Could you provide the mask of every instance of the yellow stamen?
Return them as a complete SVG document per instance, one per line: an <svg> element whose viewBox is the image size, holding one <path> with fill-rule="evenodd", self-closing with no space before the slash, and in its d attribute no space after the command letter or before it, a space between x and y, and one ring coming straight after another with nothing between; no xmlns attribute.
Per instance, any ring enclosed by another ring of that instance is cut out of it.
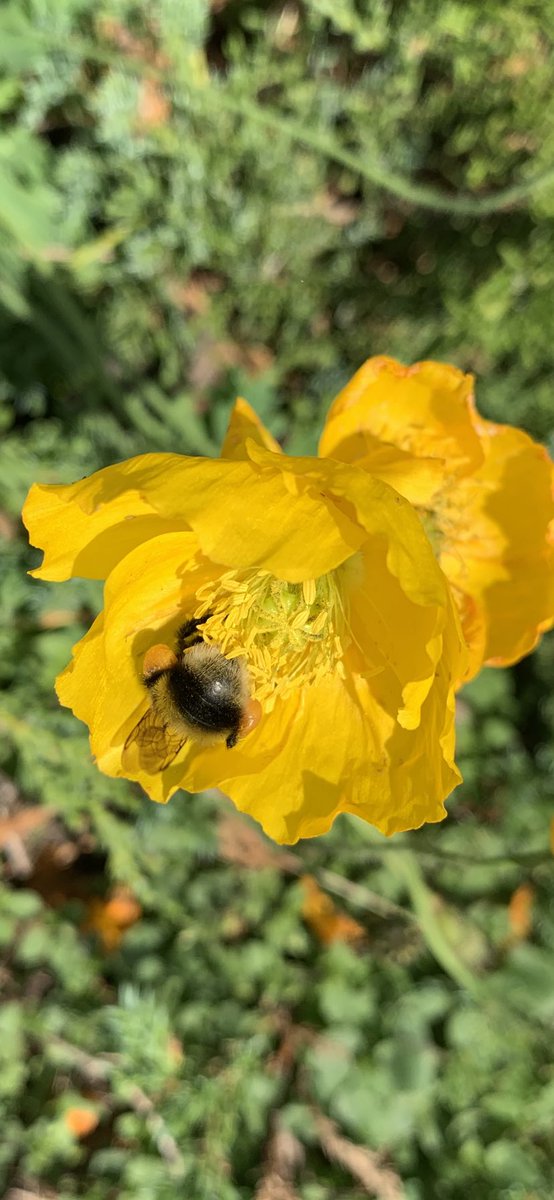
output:
<svg viewBox="0 0 554 1200"><path fill-rule="evenodd" d="M338 571L297 584L279 580L268 572L251 570L225 573L217 582L204 585L197 593L198 607L193 615L197 618L207 617L201 628L205 641L217 644L226 657L244 656L247 662L253 696L261 702L265 711L270 711L278 697L284 697L299 687L317 682L331 672L343 673L342 658L350 639L344 609L344 601Z"/></svg>
<svg viewBox="0 0 554 1200"><path fill-rule="evenodd" d="M309 606L314 603L316 596L316 584L314 579L303 581L302 590L305 602Z"/></svg>

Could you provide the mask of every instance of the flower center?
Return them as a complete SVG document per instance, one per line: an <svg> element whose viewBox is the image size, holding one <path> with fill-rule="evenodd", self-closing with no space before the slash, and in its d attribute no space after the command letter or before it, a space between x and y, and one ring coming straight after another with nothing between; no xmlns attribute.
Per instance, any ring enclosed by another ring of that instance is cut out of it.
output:
<svg viewBox="0 0 554 1200"><path fill-rule="evenodd" d="M265 571L227 571L217 582L206 585L197 592L199 604L194 614L195 618L207 617L201 629L205 641L216 643L226 657L244 656L247 661L253 694L269 712L278 697L284 697L299 687L317 682L330 672L344 674L342 658L349 640L342 596L335 572L297 584L284 581Z"/></svg>

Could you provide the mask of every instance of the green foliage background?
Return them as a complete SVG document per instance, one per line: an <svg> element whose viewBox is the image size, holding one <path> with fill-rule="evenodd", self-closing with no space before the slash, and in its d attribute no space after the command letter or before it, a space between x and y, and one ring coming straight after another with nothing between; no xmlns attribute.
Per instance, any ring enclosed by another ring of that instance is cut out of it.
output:
<svg viewBox="0 0 554 1200"><path fill-rule="evenodd" d="M24 574L36 561L16 521L30 482L72 480L116 459L154 449L216 454L234 395L244 393L290 453L312 452L327 406L338 388L370 353L445 359L477 373L480 409L548 441L554 430L554 208L553 9L548 0L215 0L17 0L0 8L0 415L1 445L0 814L10 823L23 806L47 805L54 815L26 841L27 867L4 832L5 870L0 895L3 1006L0 1012L0 1188L67 1200L152 1200L180 1195L196 1200L358 1200L372 1191L321 1134L323 1116L359 1151L381 1151L407 1200L549 1200L553 1150L554 893L548 847L553 780L552 642L511 672L484 671L460 702L459 760L466 780L452 799L450 823L389 842L345 817L325 839L301 845L293 864L276 859L254 869L228 860L215 831L227 803L218 795L179 796L164 810L94 771L83 728L55 702L51 684L102 598L89 582L44 586ZM311 873L366 929L361 944L322 946L302 915L301 872ZM132 889L144 912L112 952L82 926L92 898L106 896L114 882ZM519 943L510 933L507 903L522 883L533 886L533 932ZM283 1130L296 1151L287 1192L279 1191L270 1168ZM87 1106L100 1116L96 1132L79 1141L69 1132L64 1111Z"/></svg>

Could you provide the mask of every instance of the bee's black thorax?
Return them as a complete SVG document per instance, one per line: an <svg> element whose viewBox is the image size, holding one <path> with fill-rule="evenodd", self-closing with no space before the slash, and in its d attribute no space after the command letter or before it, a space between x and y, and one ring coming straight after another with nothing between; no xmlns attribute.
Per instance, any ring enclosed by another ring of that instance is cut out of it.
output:
<svg viewBox="0 0 554 1200"><path fill-rule="evenodd" d="M218 669L201 674L196 667L193 671L187 666L185 654L184 661L167 672L167 689L172 702L187 723L206 733L232 733L238 730L242 712L240 704L236 701L236 665L221 658Z"/></svg>
<svg viewBox="0 0 554 1200"><path fill-rule="evenodd" d="M218 735L224 735L227 747L232 748L238 740L245 699L244 669L237 659L226 659L215 646L206 644L199 629L208 618L208 614L202 618L189 620L180 627L176 636L176 663L148 673L142 680L152 695L152 704L167 727L185 730L185 736L215 735L213 740L218 741Z"/></svg>

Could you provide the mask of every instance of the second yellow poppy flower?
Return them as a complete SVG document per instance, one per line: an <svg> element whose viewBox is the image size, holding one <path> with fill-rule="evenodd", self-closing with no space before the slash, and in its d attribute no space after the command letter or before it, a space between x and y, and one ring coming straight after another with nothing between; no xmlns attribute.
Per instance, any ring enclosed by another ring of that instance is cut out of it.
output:
<svg viewBox="0 0 554 1200"><path fill-rule="evenodd" d="M514 663L534 648L540 636L554 622L552 463L545 449L519 429L484 420L475 409L472 377L451 366L424 361L407 368L391 358L375 357L366 362L332 404L320 442L320 454L357 465L396 488L416 508L456 600L471 658L463 680L473 677L484 664L502 666Z"/></svg>

